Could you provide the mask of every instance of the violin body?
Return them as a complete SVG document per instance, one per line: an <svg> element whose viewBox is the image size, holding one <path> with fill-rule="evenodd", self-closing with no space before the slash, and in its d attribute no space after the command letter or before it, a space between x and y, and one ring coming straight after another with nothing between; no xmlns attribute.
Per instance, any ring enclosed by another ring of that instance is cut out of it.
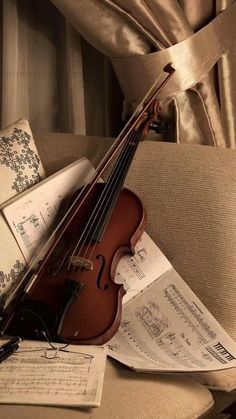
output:
<svg viewBox="0 0 236 419"><path fill-rule="evenodd" d="M100 345L111 339L119 327L122 309L122 298L125 293L124 287L114 281L117 264L122 256L128 253L133 254L136 243L144 231L146 219L142 203L134 193L122 187L139 143L157 122L160 109L157 95L175 71L169 63L163 70L169 74L156 91L153 92L153 85L144 99L151 95L141 109L138 105L138 109L128 122L96 170L95 176L74 198L70 207L48 242L50 246L41 257L40 251L26 273L3 303L0 312L0 333L15 335L25 338L36 339L45 338L52 341ZM116 160L106 183L98 183L99 179L115 156Z"/></svg>
<svg viewBox="0 0 236 419"><path fill-rule="evenodd" d="M38 338L37 332L43 329L48 331L54 340L64 342L101 345L108 341L116 332L120 324L122 300L125 291L123 285L114 283L114 278L117 265L121 257L125 254L134 252L134 247L144 230L146 218L142 204L138 197L132 192L126 188L122 189L99 241L91 235L91 230L84 243L76 248L78 241L84 230L84 226L89 224L89 220L94 210L95 204L99 199L106 184L97 183L89 197L82 206L72 221L56 247L24 300L19 306L6 332L29 338Z"/></svg>

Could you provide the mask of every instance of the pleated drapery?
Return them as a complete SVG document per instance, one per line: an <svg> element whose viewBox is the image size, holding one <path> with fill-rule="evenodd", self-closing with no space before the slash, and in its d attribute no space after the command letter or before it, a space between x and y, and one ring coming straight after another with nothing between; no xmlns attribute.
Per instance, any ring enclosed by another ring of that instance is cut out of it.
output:
<svg viewBox="0 0 236 419"><path fill-rule="evenodd" d="M111 135L119 129L120 119L120 113L113 111L122 107L122 95L109 59L87 43L49 0L1 0L0 5L0 18L2 23L0 30L2 32L0 52L0 128L3 128L21 118L28 119L33 131L57 131L93 135Z"/></svg>
<svg viewBox="0 0 236 419"><path fill-rule="evenodd" d="M233 22L236 18L236 9L232 0L178 0L51 0L36 1L18 0L3 0L2 109L2 125L12 122L14 118L21 116L28 117L33 127L71 132L107 135L114 135L122 112L122 100L117 82L107 56L111 60L125 97L124 112L133 110L144 88L152 82L154 77L158 78L162 71L161 64L165 57L171 56L173 67L176 61L178 83L184 85L185 78L193 74L192 84L186 84L185 88L172 90L161 97L162 115L169 123L171 129L160 138L180 142L212 145L234 148L236 143L236 83L235 79L236 51ZM11 26L6 24L11 14ZM12 69L18 68L17 77ZM226 20L222 23L221 15Z"/></svg>
<svg viewBox="0 0 236 419"><path fill-rule="evenodd" d="M144 84L144 73L139 74L139 68L154 51L161 52L188 39L213 19L217 13L230 6L231 1L185 1L165 0L165 2L156 0L132 0L128 2L124 0L80 0L75 2L71 0L53 0L54 3L83 36L96 47L111 57L121 83L127 87L125 94L129 96L129 86L133 85L133 92L139 90L139 86ZM193 86L172 96L162 99L162 111L167 119L174 121L175 132L172 139L182 142L234 147L236 127L234 116L227 113L230 104L226 105L227 110L221 111L222 96L228 103L228 98L224 93L226 89L235 90L235 81L229 73L229 62L224 68L220 62L221 69L219 73L222 80L218 81L218 73L216 68L208 69L204 75ZM185 56L182 57L182 68L178 67L178 77L181 78L181 71L188 71L187 65L203 45L194 45L193 49L189 51L188 59L185 65ZM146 75L151 70L158 76L162 70L157 65L154 69L151 61ZM130 94L128 106L136 104L140 98ZM236 47L234 42L233 49L227 53L231 58ZM201 59L207 61L207 56L202 58L199 54L199 67L202 63ZM134 56L143 60L129 60ZM149 73L146 78L146 86L149 82ZM231 13L236 18L235 7ZM122 71L117 70L117 60ZM182 53L181 48L179 48L178 59ZM229 26L226 21L225 28L229 30ZM209 42L208 51L213 47ZM219 35L217 42L223 41ZM209 40L207 36L205 40L206 46ZM87 12L88 8L90 11L88 19ZM94 16L99 16L98 22ZM136 65L129 65L130 61ZM123 18L123 26L120 24ZM230 66L235 60L231 60Z"/></svg>

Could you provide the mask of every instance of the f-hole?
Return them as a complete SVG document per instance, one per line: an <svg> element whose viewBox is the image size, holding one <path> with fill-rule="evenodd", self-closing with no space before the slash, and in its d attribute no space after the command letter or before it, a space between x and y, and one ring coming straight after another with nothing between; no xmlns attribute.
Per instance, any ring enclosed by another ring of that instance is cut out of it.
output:
<svg viewBox="0 0 236 419"><path fill-rule="evenodd" d="M98 271L97 280L97 287L101 290L107 290L109 287L108 280L110 279L107 279L107 281L103 286L101 282L102 278L102 275L104 270L105 264L105 260L104 256L100 255L98 255L97 254L96 259L100 261L100 266Z"/></svg>

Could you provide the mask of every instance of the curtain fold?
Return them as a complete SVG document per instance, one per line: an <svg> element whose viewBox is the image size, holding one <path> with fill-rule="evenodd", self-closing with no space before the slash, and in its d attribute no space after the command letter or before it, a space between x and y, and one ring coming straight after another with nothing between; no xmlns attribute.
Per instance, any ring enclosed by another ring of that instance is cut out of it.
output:
<svg viewBox="0 0 236 419"><path fill-rule="evenodd" d="M40 124L40 120L44 121L45 129L53 129L55 125L55 120L57 111L54 100L53 91L55 91L56 80L54 76L56 63L55 56L55 52L52 47L53 41L53 35L50 30L49 22L54 17L51 12L51 5L44 1L43 10L29 2L5 0L2 3L3 25L3 43L2 66L2 108L1 123L2 127L8 125L21 117L25 117L31 120L32 125ZM43 11L45 15L44 20L39 18ZM50 120L46 117L50 113ZM37 11L32 7L36 7Z"/></svg>
<svg viewBox="0 0 236 419"><path fill-rule="evenodd" d="M216 2L211 0L204 2L197 1L191 2L191 8L188 1L166 0L165 2L157 0L129 0L102 0L98 2L94 0L79 0L75 2L71 0L53 0L54 3L67 18L85 38L104 53L108 54L112 58L144 54L148 54L154 50L160 51L181 42L194 34L194 30L198 30L211 21L216 14ZM175 136L173 140L180 142L187 142L220 146L229 146L234 147L234 141L228 139L227 130L223 129L224 124L222 120L226 118L219 105L219 98L217 94L216 77L217 73L213 70L197 82L195 86L170 98L162 98L162 111L165 118L170 120L175 113ZM139 35L145 36L150 45L140 52L137 36L133 36L133 30L139 31ZM123 19L123 26L129 29L126 33L126 41L121 37L122 31L119 19ZM98 4L100 9L99 14L99 26L95 23ZM122 78L126 79L125 63L122 76L119 72L120 83ZM89 21L85 13L89 8L90 16ZM156 68L157 75L161 72L161 68ZM112 28L112 41L110 37L110 28ZM143 81L137 78L137 85ZM134 68L134 78L136 77ZM103 14L101 10L103 6Z"/></svg>
<svg viewBox="0 0 236 419"><path fill-rule="evenodd" d="M57 65L58 83L58 117L60 130L78 133L86 133L86 128L84 102L83 64L82 55L81 39L79 35L65 19L61 18L59 23L60 29L58 38L60 49L58 47L57 57L58 67Z"/></svg>
<svg viewBox="0 0 236 419"><path fill-rule="evenodd" d="M26 0L1 0L0 5L0 12L2 16L2 29L0 80L1 89L0 110L1 117L0 121L1 129L21 118L29 119L32 131L57 131L91 135L112 135L120 129L120 111L113 112L115 107L120 110L122 106L122 94L108 58L89 45L49 0L32 1Z"/></svg>
<svg viewBox="0 0 236 419"><path fill-rule="evenodd" d="M153 54L163 54L173 47L189 40L232 4L233 0L195 0L190 2L186 0L128 0L42 0L38 2L34 0L2 0L1 7L3 32L1 74L1 127L5 126L22 117L29 118L33 130L62 131L95 135L115 135L119 130L122 108L122 96L116 77L118 77L121 87L127 80L126 62L132 57L141 57L146 63ZM236 43L231 49L221 57L217 64L192 86L183 91L161 97L162 116L169 122L170 129L162 136L158 135L158 139L236 148L235 85ZM138 68L131 73L133 87L137 85L137 93L143 82L143 73L140 79ZM139 96L131 100L127 95L123 109L127 112L132 111ZM114 63L118 59L124 59L122 72L118 72ZM163 69L158 64L152 71L158 77ZM196 60L196 44L188 59ZM112 61L116 73L115 77L110 60ZM145 83L151 82L148 74ZM183 54L183 66L186 59Z"/></svg>
<svg viewBox="0 0 236 419"><path fill-rule="evenodd" d="M236 72L236 44L225 54L221 58L218 63L219 97L221 108L222 118L225 135L226 146L230 148L235 148L236 144L236 80L235 76ZM217 0L216 5L216 12L217 14L221 12L226 9L229 5L234 2L231 0Z"/></svg>

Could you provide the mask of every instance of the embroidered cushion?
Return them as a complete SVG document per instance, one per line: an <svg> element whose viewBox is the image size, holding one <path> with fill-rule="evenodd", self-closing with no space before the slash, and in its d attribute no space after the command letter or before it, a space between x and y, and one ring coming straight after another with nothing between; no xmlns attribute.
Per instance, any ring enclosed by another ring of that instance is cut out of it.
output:
<svg viewBox="0 0 236 419"><path fill-rule="evenodd" d="M8 200L41 180L46 176L40 159L37 150L29 124L27 120L22 119L11 125L2 131L0 131L0 206ZM25 270L25 260L1 212L0 213L0 298L3 296L13 283L17 282Z"/></svg>
<svg viewBox="0 0 236 419"><path fill-rule="evenodd" d="M2 180L0 190L0 204L1 204L13 196L23 191L44 178L45 176L44 170L37 151L31 130L27 120L22 119L0 132L0 179Z"/></svg>

